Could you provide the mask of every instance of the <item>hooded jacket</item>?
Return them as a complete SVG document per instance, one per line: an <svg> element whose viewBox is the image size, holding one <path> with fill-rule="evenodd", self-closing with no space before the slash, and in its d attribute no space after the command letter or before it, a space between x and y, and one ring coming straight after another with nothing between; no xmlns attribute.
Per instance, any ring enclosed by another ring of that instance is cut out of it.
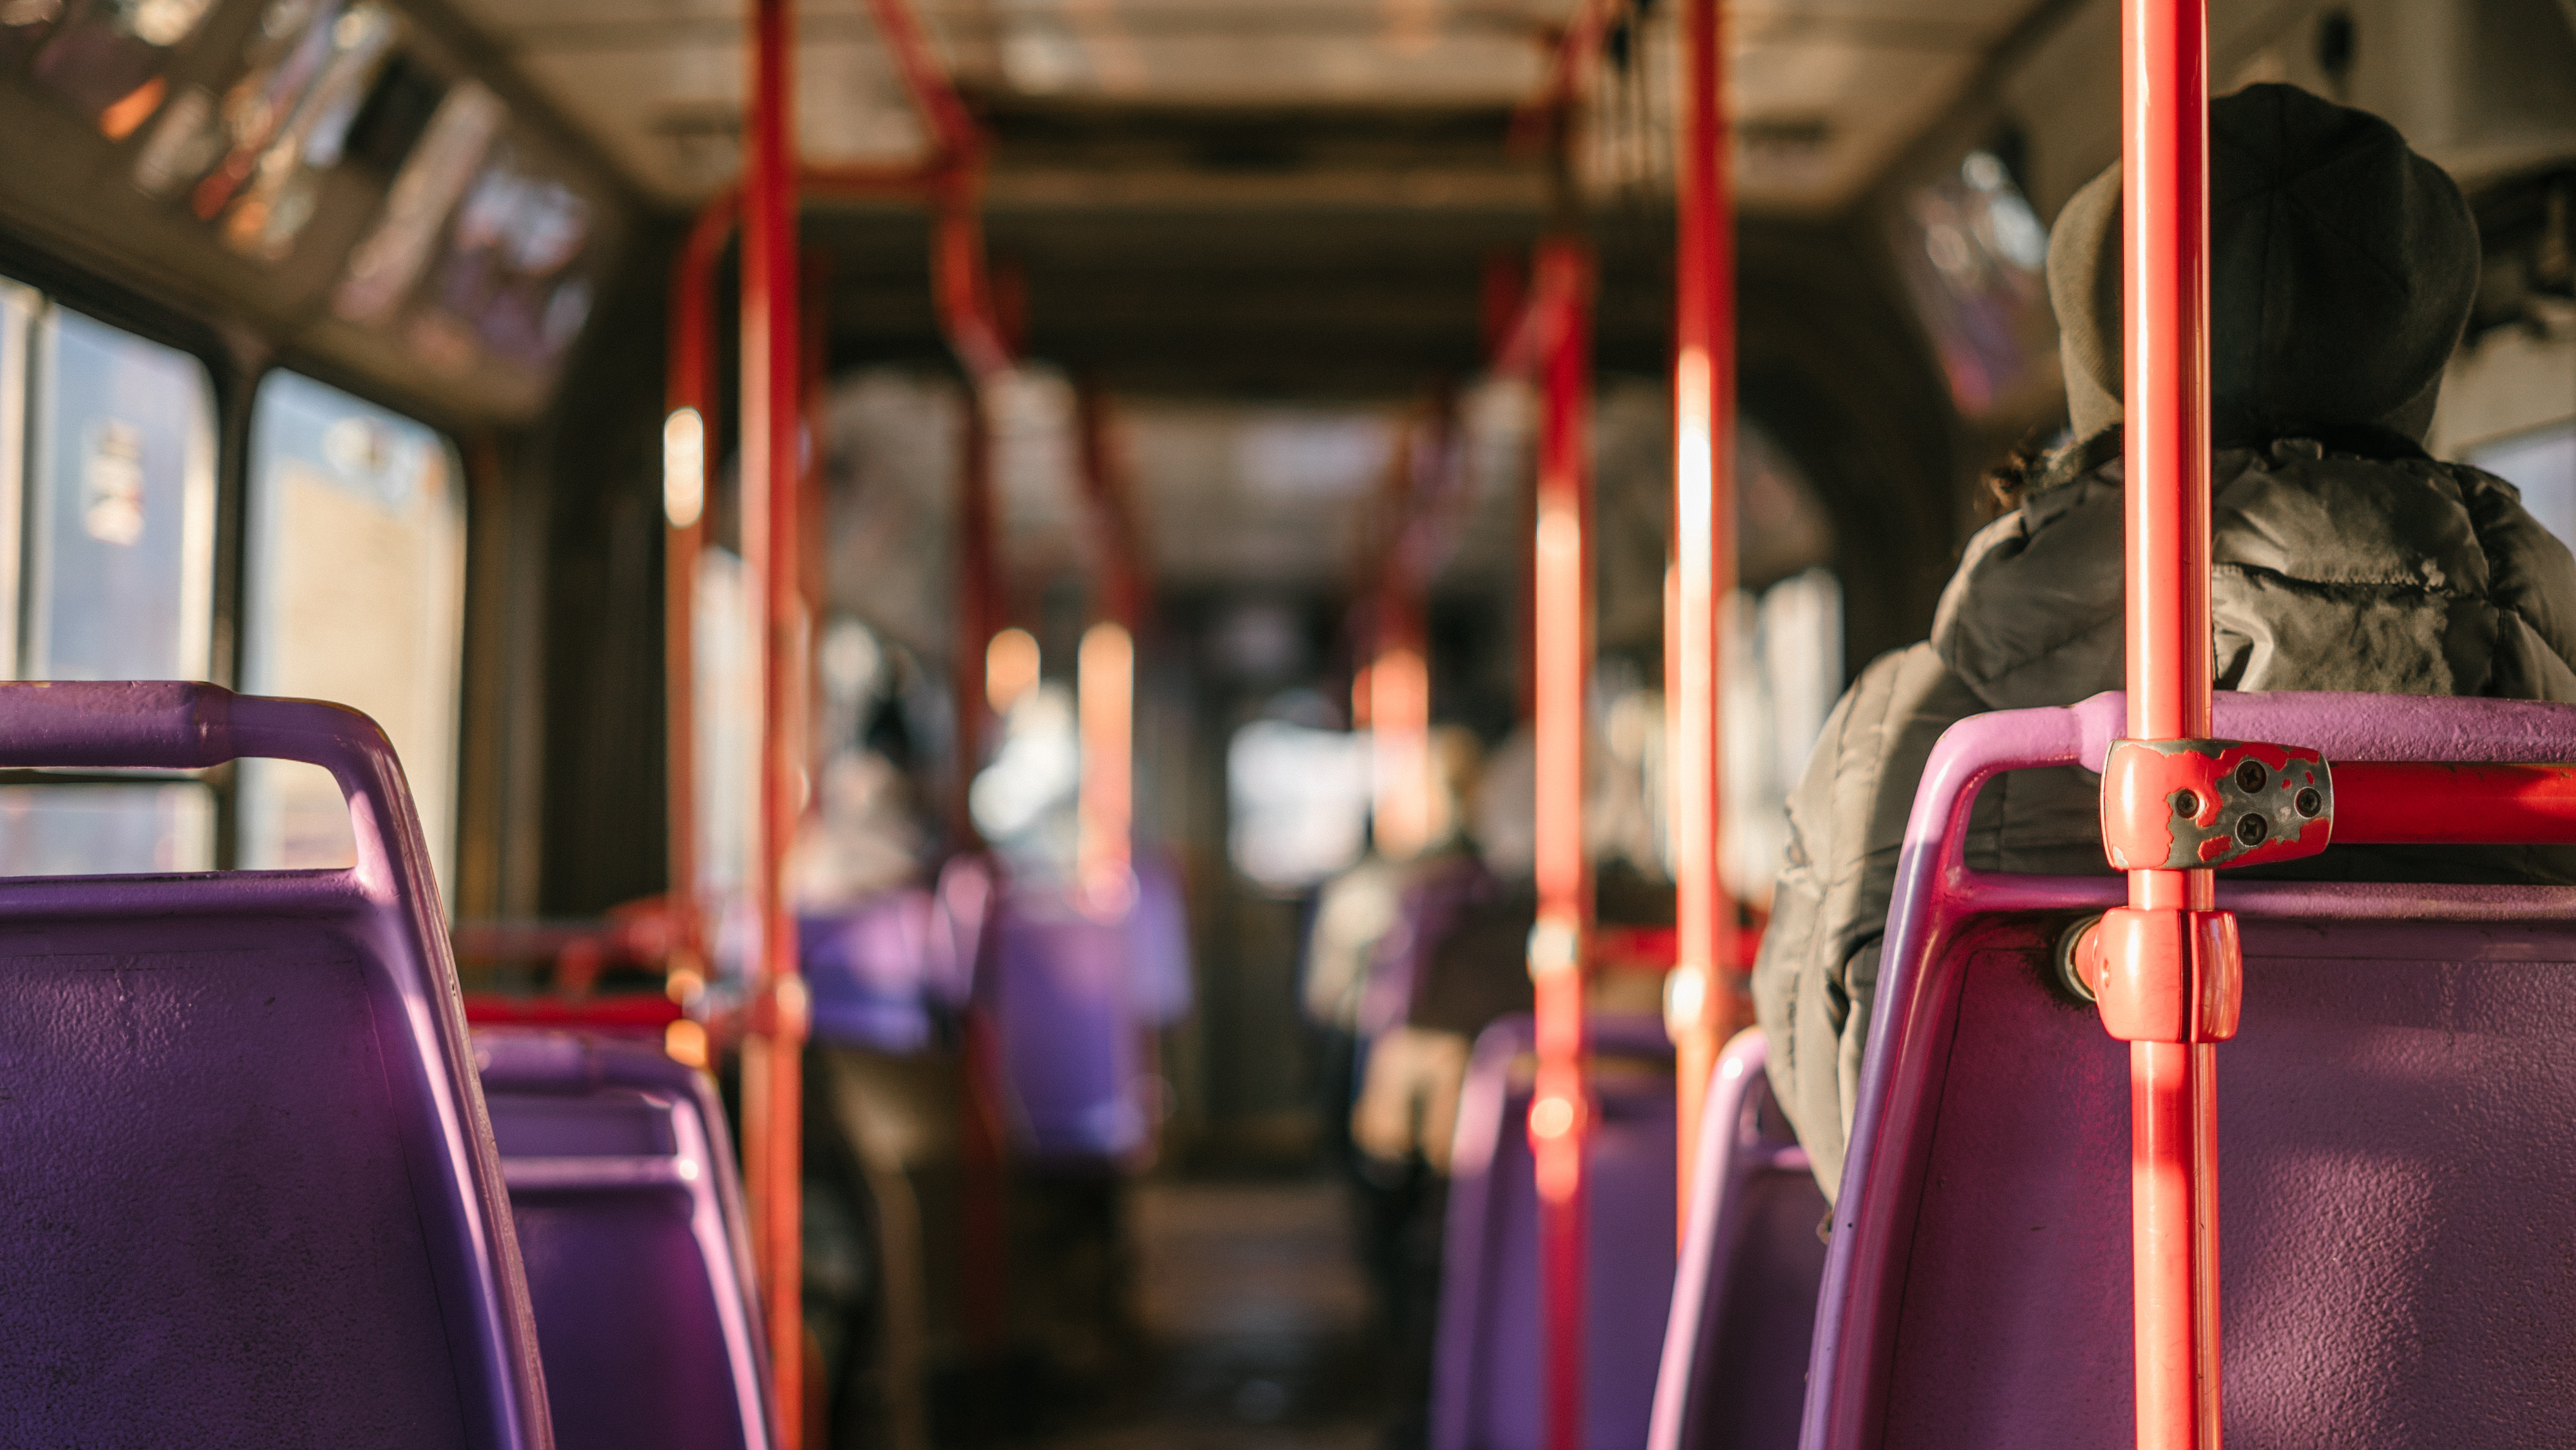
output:
<svg viewBox="0 0 2576 1450"><path fill-rule="evenodd" d="M2576 558L2524 510L2510 483L2422 452L2444 368L2466 324L2479 272L2476 226L2456 186L2384 122L2284 85L2257 85L2212 104L2213 613L2215 680L2220 689L2362 691L2576 701ZM1830 1197L1838 1191L1903 829L1928 752L1949 724L1985 710L2070 704L2124 683L2119 170L2114 166L2071 199L2052 231L2047 265L2075 439L2028 478L2017 508L1975 535L1938 608L1930 640L1869 664L1833 711L1790 804L1790 842L1753 983L1775 1088ZM2095 774L2062 768L2006 774L1980 792L1965 845L1969 865L1998 871L2104 873ZM2576 881L2576 859L2556 850L2412 851L2340 850L2280 869L2316 879Z"/></svg>

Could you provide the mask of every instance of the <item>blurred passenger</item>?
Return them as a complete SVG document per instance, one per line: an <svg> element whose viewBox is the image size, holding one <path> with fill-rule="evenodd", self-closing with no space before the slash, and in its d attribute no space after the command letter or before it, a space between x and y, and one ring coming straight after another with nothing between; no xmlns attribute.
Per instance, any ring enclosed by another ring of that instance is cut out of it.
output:
<svg viewBox="0 0 2576 1450"><path fill-rule="evenodd" d="M2364 691L2576 701L2576 560L2524 510L2511 485L2469 466L2432 461L2422 449L2445 367L2461 337L2479 281L2480 237L2458 187L2383 121L2282 85L2258 85L2212 103L2210 119L2214 518L2212 604L2217 684L2223 689ZM1829 1197L1839 1189L1903 829L1927 755L1949 724L1982 710L2067 705L2124 684L2120 174L2115 165L2070 200L2049 238L2048 273L2072 421L2072 442L1997 479L2006 514L1973 538L1939 606L1930 640L1873 661L1841 700L1790 803L1791 843L1755 976L1775 1087ZM1966 851L1972 867L2021 872L2103 872L2096 775L2065 768L2007 775L1980 794ZM2576 880L2563 852L2345 850L2288 866L2305 878Z"/></svg>

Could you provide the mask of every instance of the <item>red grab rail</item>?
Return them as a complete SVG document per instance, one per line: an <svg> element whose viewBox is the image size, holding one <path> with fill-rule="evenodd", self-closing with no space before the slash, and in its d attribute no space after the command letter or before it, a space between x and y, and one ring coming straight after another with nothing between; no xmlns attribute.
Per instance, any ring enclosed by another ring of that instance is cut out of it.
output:
<svg viewBox="0 0 2576 1450"><path fill-rule="evenodd" d="M2206 20L2204 0L2123 0L2123 207L2127 512L2127 730L2138 741L2199 740L2211 734L2210 545L2211 537ZM2233 919L2215 911L2211 870L2129 872L2129 910L2114 914L2101 933L2106 955L2120 961L2106 980L2180 985L2185 1003L2209 1003L2206 1013L2182 1013L2180 1029L2132 1032L2121 1023L2176 1015L2131 1011L2116 989L2102 993L2106 1024L2131 1041L2136 1415L2139 1450L2217 1450L2220 1439L2215 1043L2235 1030Z"/></svg>
<svg viewBox="0 0 2576 1450"><path fill-rule="evenodd" d="M1577 1450L1582 1441L1586 1255L1584 1167L1591 1112L1583 1071L1589 1043L1583 988L1592 922L1591 878L1583 824L1586 713L1592 641L1589 450L1591 255L1581 243L1558 238L1540 245L1524 314L1505 342L1500 369L1532 368L1542 387L1531 595L1538 911L1529 946L1539 1062L1528 1122L1540 1204L1544 1440L1548 1450Z"/></svg>
<svg viewBox="0 0 2576 1450"><path fill-rule="evenodd" d="M1677 900L1678 958L1666 989L1666 1025L1676 1049L1678 1227L1687 1222L1700 1118L1720 1043L1716 995L1728 987L1723 974L1739 965L1731 908L1721 876L1723 816L1720 742L1723 660L1719 613L1735 574L1733 455L1735 373L1732 196L1723 101L1723 19L1719 0L1688 0L1680 12L1684 109L1677 153L1677 239L1674 382L1675 486L1668 677L1672 843Z"/></svg>
<svg viewBox="0 0 2576 1450"><path fill-rule="evenodd" d="M783 1450L800 1445L804 1421L801 1244L801 1051L807 1015L794 922L783 884L798 815L810 624L798 575L801 407L795 192L792 0L754 0L742 215L741 300L741 543L747 574L761 584L764 700L756 855L749 875L760 943L754 1002L741 1051L746 1191L769 1339L776 1423Z"/></svg>

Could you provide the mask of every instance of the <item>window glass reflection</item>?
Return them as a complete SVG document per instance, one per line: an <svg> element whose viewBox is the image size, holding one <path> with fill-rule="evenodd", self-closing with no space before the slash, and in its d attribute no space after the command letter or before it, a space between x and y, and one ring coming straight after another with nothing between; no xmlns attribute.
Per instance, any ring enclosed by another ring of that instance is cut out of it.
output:
<svg viewBox="0 0 2576 1450"><path fill-rule="evenodd" d="M113 874L158 874L212 870L214 863L214 809L210 791L197 781L149 784L0 785L0 877Z"/></svg>
<svg viewBox="0 0 2576 1450"><path fill-rule="evenodd" d="M274 372L261 384L253 413L242 684L251 693L331 700L364 711L383 727L402 762L434 860L444 877L452 839L462 620L464 513L458 468L447 442L421 424L298 375ZM246 762L241 779L242 865L258 869L349 865L352 849L342 795L327 773L268 762Z"/></svg>
<svg viewBox="0 0 2576 1450"><path fill-rule="evenodd" d="M41 325L27 647L23 676L58 679L199 679L206 671L211 599L213 512L213 412L209 376L196 358L55 307Z"/></svg>
<svg viewBox="0 0 2576 1450"><path fill-rule="evenodd" d="M2562 541L2576 547L2576 419L2571 421L2487 444L2470 453L2468 461L2516 485L2530 513Z"/></svg>

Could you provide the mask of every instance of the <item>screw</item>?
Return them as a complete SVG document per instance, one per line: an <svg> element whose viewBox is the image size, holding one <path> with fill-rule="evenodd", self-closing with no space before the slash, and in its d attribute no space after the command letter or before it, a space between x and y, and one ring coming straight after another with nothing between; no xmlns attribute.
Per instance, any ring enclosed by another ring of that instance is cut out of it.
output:
<svg viewBox="0 0 2576 1450"><path fill-rule="evenodd" d="M2312 819L2319 815L2323 808L2323 799L2321 793L2313 787L2300 789L2295 798L2295 807L2301 816Z"/></svg>
<svg viewBox="0 0 2576 1450"><path fill-rule="evenodd" d="M2264 766L2256 760L2246 759L2239 764L2234 773L2235 782L2241 791L2250 794L2260 791L2268 782L2268 774Z"/></svg>
<svg viewBox="0 0 2576 1450"><path fill-rule="evenodd" d="M2268 833L2268 823L2262 815L2250 811L2238 819L2234 833L2245 846L2252 847L2260 844Z"/></svg>
<svg viewBox="0 0 2576 1450"><path fill-rule="evenodd" d="M2187 818L2196 817L2200 808L2200 801L2194 792L2186 789L2176 792L2172 798L2172 804L2175 814Z"/></svg>

